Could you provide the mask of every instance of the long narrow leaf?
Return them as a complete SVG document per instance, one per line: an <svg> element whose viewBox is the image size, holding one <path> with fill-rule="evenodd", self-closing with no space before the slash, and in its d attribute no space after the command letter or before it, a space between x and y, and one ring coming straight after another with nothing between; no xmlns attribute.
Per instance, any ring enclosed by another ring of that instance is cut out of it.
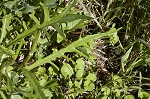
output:
<svg viewBox="0 0 150 99"><path fill-rule="evenodd" d="M0 46L0 50L4 53L13 57L15 54L16 53L12 50L1 45Z"/></svg>
<svg viewBox="0 0 150 99"><path fill-rule="evenodd" d="M57 22L61 23L64 23L74 21L78 19L93 19L91 17L84 15L71 14L67 14L69 15L66 15L66 17L64 17L59 21Z"/></svg>
<svg viewBox="0 0 150 99"><path fill-rule="evenodd" d="M4 92L0 90L0 94L3 99L7 99L4 93L2 93Z"/></svg>
<svg viewBox="0 0 150 99"><path fill-rule="evenodd" d="M33 13L29 15L32 20L37 24L40 25L40 23L38 19L34 16L34 13Z"/></svg>
<svg viewBox="0 0 150 99"><path fill-rule="evenodd" d="M36 25L38 24L34 25L31 29L26 30L15 38L14 40L10 42L7 46L8 47L14 44L18 41L25 37L33 34L37 29L41 29L47 26L49 26L53 24L58 22L58 21L62 19L60 18L63 18L72 7L76 4L77 0L74 0L72 4L71 4L67 7L65 9L62 13L59 14L51 20L46 22L47 23L44 22L40 25Z"/></svg>
<svg viewBox="0 0 150 99"><path fill-rule="evenodd" d="M64 40L65 38L66 40L66 35L64 34L62 30L58 24L54 24L52 25Z"/></svg>
<svg viewBox="0 0 150 99"><path fill-rule="evenodd" d="M125 64L126 66L127 60L131 52L133 45L125 54L121 59L121 64L123 72L125 71L124 68Z"/></svg>
<svg viewBox="0 0 150 99"><path fill-rule="evenodd" d="M57 57L61 57L65 54L63 53L70 52L75 52L76 51L76 47L80 46L84 46L85 44L89 42L89 39L91 41L93 39L103 38L107 38L115 33L116 33L117 30L115 28L111 28L108 32L104 33L100 33L92 35L86 36L88 37L81 38L69 45L65 48L63 48L57 52L50 55L42 59L38 60L33 64L29 66L27 66L24 68L28 70L32 70L32 69L37 67L43 64L48 63L52 60L56 59Z"/></svg>
<svg viewBox="0 0 150 99"><path fill-rule="evenodd" d="M2 30L1 34L0 41L0 44L6 36L7 34L7 30L10 30L11 28L9 25L11 21L11 17L12 19L11 14L4 16L2 22L3 24L1 32Z"/></svg>
<svg viewBox="0 0 150 99"><path fill-rule="evenodd" d="M72 4L71 4L67 7L66 8L63 12L56 16L50 21L54 22L59 22L67 13L72 7L76 4L77 0L74 0Z"/></svg>
<svg viewBox="0 0 150 99"><path fill-rule="evenodd" d="M43 8L44 12L44 18L45 16L44 21L45 22L49 21L50 15L49 17L49 12L48 8L45 4L41 3L40 3Z"/></svg>
<svg viewBox="0 0 150 99"><path fill-rule="evenodd" d="M22 33L17 36L14 40L10 42L7 46L8 47L14 44L18 41L27 36L31 35L38 29L39 25L35 24L37 25L35 25L30 29L26 30Z"/></svg>
<svg viewBox="0 0 150 99"><path fill-rule="evenodd" d="M33 86L35 93L39 96L35 99L46 99L45 95L44 94L40 85L39 84L37 79L29 72L25 69L22 69L23 72L26 76L29 81L32 85Z"/></svg>

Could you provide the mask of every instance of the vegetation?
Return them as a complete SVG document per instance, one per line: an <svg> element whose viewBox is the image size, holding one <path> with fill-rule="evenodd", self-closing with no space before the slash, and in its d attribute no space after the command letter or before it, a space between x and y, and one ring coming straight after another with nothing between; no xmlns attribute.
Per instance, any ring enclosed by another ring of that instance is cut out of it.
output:
<svg viewBox="0 0 150 99"><path fill-rule="evenodd" d="M3 99L67 99L123 99L147 99L150 95L150 50L150 0L75 0L3 0L0 4L0 98Z"/></svg>

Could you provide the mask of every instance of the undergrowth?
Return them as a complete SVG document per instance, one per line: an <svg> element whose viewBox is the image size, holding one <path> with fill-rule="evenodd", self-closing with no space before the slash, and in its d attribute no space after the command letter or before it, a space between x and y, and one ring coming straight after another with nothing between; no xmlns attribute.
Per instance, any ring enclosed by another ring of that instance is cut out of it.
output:
<svg viewBox="0 0 150 99"><path fill-rule="evenodd" d="M136 98L147 99L149 96L149 87L150 81L149 77L150 65L150 37L149 33L150 21L150 0L90 0L92 1L84 0L41 0L16 0L12 1L4 0L0 4L0 77L0 98L5 99L58 99L110 99L115 98L120 99L138 99Z"/></svg>

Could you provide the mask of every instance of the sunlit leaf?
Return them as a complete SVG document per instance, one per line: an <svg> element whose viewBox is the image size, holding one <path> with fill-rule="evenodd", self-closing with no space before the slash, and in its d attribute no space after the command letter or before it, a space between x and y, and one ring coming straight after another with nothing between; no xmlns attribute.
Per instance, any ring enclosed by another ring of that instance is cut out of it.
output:
<svg viewBox="0 0 150 99"><path fill-rule="evenodd" d="M82 80L78 81L80 82L76 81L74 83L77 88L80 88L82 83Z"/></svg>
<svg viewBox="0 0 150 99"><path fill-rule="evenodd" d="M119 41L119 37L117 36L117 32L115 33L111 36L110 37L110 44L114 45L113 46Z"/></svg>
<svg viewBox="0 0 150 99"><path fill-rule="evenodd" d="M136 98L132 95L127 95L123 98L126 99L134 99Z"/></svg>
<svg viewBox="0 0 150 99"><path fill-rule="evenodd" d="M39 67L36 73L38 75L44 75L46 72L46 68L42 67Z"/></svg>
<svg viewBox="0 0 150 99"><path fill-rule="evenodd" d="M38 19L36 18L34 14L36 12L33 12L33 13L29 15L32 20L34 20L35 23L39 25L40 23Z"/></svg>
<svg viewBox="0 0 150 99"><path fill-rule="evenodd" d="M76 61L77 65L75 66L76 76L78 79L81 79L84 73L84 69L85 65L84 61L81 59L79 59Z"/></svg>
<svg viewBox="0 0 150 99"><path fill-rule="evenodd" d="M49 21L50 15L49 17L49 12L48 8L45 4L41 3L40 3L44 10L44 18L45 16L44 21L45 22Z"/></svg>
<svg viewBox="0 0 150 99"><path fill-rule="evenodd" d="M123 72L124 72L124 66L125 66L127 62L127 58L128 59L131 52L133 45L125 54L121 59L121 64Z"/></svg>
<svg viewBox="0 0 150 99"><path fill-rule="evenodd" d="M73 85L72 81L69 81L69 87L71 88Z"/></svg>
<svg viewBox="0 0 150 99"><path fill-rule="evenodd" d="M87 80L84 82L84 89L88 91L92 91L95 87L94 83L91 82Z"/></svg>
<svg viewBox="0 0 150 99"><path fill-rule="evenodd" d="M0 50L4 53L13 57L15 54L15 52L14 51L10 49L0 45Z"/></svg>
<svg viewBox="0 0 150 99"><path fill-rule="evenodd" d="M71 76L74 72L73 69L69 64L65 63L64 63L61 69L61 71L62 75L66 78Z"/></svg>
<svg viewBox="0 0 150 99"><path fill-rule="evenodd" d="M105 87L102 87L101 91L104 92L104 95L107 96L111 93L111 91L109 87L103 86Z"/></svg>
<svg viewBox="0 0 150 99"><path fill-rule="evenodd" d="M76 73L78 70L84 70L85 63L84 62L82 59L78 59L76 60L77 66L76 64L75 68Z"/></svg>
<svg viewBox="0 0 150 99"><path fill-rule="evenodd" d="M3 99L7 99L4 93L2 93L4 92L0 90L0 94Z"/></svg>
<svg viewBox="0 0 150 99"><path fill-rule="evenodd" d="M12 95L11 95L10 99L22 99L22 97L20 95L14 94Z"/></svg>
<svg viewBox="0 0 150 99"><path fill-rule="evenodd" d="M89 73L89 75L85 78L88 80L93 82L96 81L96 74L94 73Z"/></svg>

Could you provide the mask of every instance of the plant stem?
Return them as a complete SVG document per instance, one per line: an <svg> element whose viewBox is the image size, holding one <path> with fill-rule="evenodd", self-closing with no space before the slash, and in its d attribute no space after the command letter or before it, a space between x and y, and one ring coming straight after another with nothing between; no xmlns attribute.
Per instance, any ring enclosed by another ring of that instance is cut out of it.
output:
<svg viewBox="0 0 150 99"><path fill-rule="evenodd" d="M40 37L41 32L38 31L37 35L36 33L35 35L35 39L33 43L30 51L29 50L29 54L24 61L23 64L24 65L28 62L33 55L36 50L36 47L38 43L38 41Z"/></svg>

